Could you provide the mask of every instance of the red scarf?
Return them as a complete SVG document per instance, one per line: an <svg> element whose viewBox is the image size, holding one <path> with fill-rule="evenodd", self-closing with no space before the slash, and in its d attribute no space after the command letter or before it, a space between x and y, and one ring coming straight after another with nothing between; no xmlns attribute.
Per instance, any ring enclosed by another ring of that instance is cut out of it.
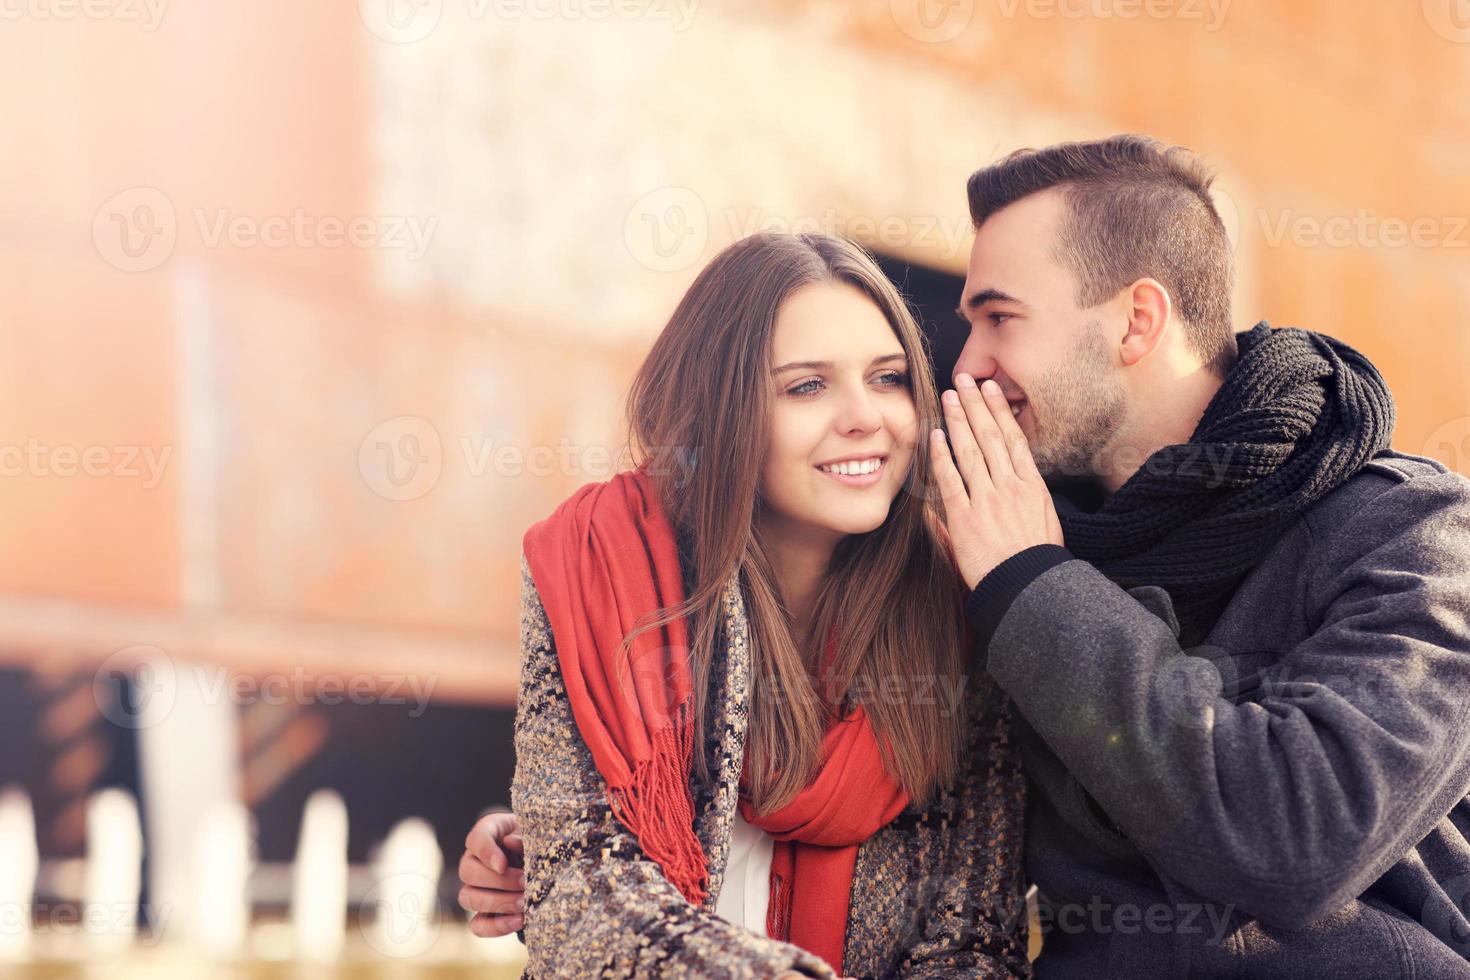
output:
<svg viewBox="0 0 1470 980"><path fill-rule="evenodd" d="M758 816L751 801L742 794L739 805L743 819L775 838L766 926L770 937L792 942L822 957L841 975L852 879L859 847L909 805L909 795L883 768L877 737L860 705L827 729L823 746L823 765L813 780L787 805L764 816Z"/></svg>
<svg viewBox="0 0 1470 980"><path fill-rule="evenodd" d="M702 904L708 889L708 865L694 831L690 778L694 737L687 625L681 618L638 636L629 652L619 655L620 642L642 615L684 600L676 541L652 480L641 470L583 487L525 535L523 546L532 575L549 620L573 717L608 788L613 812L691 904ZM870 721L857 709L826 732L821 771L790 805L759 819L742 800L744 818L776 838L768 932L821 956L840 973L857 847L907 806L908 796L884 771Z"/></svg>

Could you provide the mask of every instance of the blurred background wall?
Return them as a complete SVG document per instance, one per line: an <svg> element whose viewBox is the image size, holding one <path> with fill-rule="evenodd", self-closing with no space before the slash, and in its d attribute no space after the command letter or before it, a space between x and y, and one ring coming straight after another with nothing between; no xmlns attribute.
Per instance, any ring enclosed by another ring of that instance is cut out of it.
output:
<svg viewBox="0 0 1470 980"><path fill-rule="evenodd" d="M1237 328L1265 319L1334 333L1365 351L1384 371L1400 406L1396 445L1470 473L1470 4L1461 0L565 0L0 0L0 539L0 662L8 713L0 779L29 787L47 859L83 854L85 799L101 785L146 783L132 754L150 721L109 716L114 678L202 708L199 752L171 761L254 815L262 863L289 861L306 794L330 786L347 797L354 862L366 861L396 819L427 816L452 869L465 828L482 808L505 803L517 665L518 551L522 532L580 484L609 477L622 463L621 394L648 344L699 267L729 241L757 230L828 230L856 237L929 292L929 329L943 350L963 337L942 295L968 257L965 176L1014 148L1137 130L1192 147L1218 167L1220 207L1237 245Z"/></svg>

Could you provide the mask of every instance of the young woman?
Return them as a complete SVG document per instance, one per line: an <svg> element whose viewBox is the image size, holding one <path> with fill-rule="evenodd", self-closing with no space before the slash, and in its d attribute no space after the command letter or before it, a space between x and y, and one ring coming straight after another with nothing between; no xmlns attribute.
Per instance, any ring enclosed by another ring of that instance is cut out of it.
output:
<svg viewBox="0 0 1470 980"><path fill-rule="evenodd" d="M921 333L897 292L861 248L827 235L757 235L725 249L697 278L657 340L633 385L628 404L637 469L583 488L525 535L521 674L512 796L525 852L524 928L531 976L1026 976L1021 832L1023 787L1003 699L969 663L962 607L965 592L930 504L927 433L939 405Z"/></svg>

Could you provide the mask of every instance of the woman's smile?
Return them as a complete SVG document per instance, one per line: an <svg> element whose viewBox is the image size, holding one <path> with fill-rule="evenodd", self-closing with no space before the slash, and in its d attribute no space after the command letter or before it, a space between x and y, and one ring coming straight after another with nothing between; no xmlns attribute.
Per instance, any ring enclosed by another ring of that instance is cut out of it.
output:
<svg viewBox="0 0 1470 980"><path fill-rule="evenodd" d="M887 456L882 454L848 457L841 460L820 464L815 467L821 473L846 486L857 488L871 487L880 481L886 467Z"/></svg>

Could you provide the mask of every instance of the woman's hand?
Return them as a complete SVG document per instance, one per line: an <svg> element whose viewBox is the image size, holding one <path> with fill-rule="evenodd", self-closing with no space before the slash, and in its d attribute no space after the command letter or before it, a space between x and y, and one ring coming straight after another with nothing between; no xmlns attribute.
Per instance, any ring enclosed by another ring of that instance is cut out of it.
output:
<svg viewBox="0 0 1470 980"><path fill-rule="evenodd" d="M523 844L518 832L518 820L512 812L490 813L480 818L466 837L466 850L459 863L459 875L464 885L459 896L460 906L473 913L469 927L475 935L487 938L503 936L521 929L524 924L524 897Z"/></svg>

